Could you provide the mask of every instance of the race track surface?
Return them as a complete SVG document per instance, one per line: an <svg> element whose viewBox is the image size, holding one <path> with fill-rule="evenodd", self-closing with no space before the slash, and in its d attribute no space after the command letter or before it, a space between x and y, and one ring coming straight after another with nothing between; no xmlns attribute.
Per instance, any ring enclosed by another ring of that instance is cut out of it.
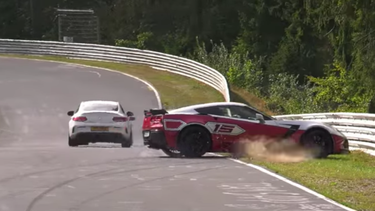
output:
<svg viewBox="0 0 375 211"><path fill-rule="evenodd" d="M161 152L144 148L140 131L144 109L157 107L158 103L154 93L143 83L117 73L65 64L18 59L0 58L0 211L217 211L250 210L280 211L325 210L345 210L295 187L250 167L222 158L208 156L201 159L177 159L165 158ZM120 101L126 110L133 111L137 118L134 127L134 147L125 150L116 144L96 144L74 148L68 148L68 120L67 111L76 109L80 101L93 99L114 100Z"/></svg>

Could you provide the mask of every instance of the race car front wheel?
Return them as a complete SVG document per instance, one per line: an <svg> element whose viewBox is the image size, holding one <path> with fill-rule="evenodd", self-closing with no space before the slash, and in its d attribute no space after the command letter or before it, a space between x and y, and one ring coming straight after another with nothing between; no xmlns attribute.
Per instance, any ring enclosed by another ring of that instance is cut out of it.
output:
<svg viewBox="0 0 375 211"><path fill-rule="evenodd" d="M309 149L313 150L313 154L315 158L326 158L330 153L332 146L332 141L331 137L329 133L322 129L314 129L310 131L303 135L302 141L302 145Z"/></svg>
<svg viewBox="0 0 375 211"><path fill-rule="evenodd" d="M188 157L200 157L202 156L210 149L211 145L211 140L210 135L205 128L204 128L200 126L190 126L182 130L177 143L177 148L183 156Z"/></svg>

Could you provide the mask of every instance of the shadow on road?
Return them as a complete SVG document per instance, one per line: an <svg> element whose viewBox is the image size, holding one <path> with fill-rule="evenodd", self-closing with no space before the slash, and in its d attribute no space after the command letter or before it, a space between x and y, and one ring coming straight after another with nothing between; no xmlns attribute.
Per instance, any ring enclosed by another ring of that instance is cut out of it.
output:
<svg viewBox="0 0 375 211"><path fill-rule="evenodd" d="M223 159L232 158L229 156L225 156L221 157L217 156L205 156L197 158L193 158L179 157L176 158L167 156L158 156L159 158L172 159Z"/></svg>

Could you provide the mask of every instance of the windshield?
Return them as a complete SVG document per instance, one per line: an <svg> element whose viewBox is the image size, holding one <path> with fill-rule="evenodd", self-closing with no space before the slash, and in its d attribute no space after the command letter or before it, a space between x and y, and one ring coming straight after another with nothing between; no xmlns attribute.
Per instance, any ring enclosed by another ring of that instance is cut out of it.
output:
<svg viewBox="0 0 375 211"><path fill-rule="evenodd" d="M119 109L118 105L114 104L104 103L94 103L90 104L84 104L81 106L81 110L84 111L118 111Z"/></svg>

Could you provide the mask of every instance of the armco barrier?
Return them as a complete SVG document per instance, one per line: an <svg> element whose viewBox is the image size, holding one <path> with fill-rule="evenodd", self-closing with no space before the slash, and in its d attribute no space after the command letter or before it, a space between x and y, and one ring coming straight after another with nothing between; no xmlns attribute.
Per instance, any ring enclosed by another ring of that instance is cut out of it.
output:
<svg viewBox="0 0 375 211"><path fill-rule="evenodd" d="M173 73L178 74L192 78L202 82L212 87L222 93L226 101L230 101L230 96L227 82L224 76L216 70L202 64L186 58L175 56L153 51L143 50L121 47L94 44L72 43L63 42L43 41L20 40L8 39L0 39L0 53L11 54L44 55L57 56L61 56L78 59L85 59L101 61L117 62L139 64L151 66L158 69L162 69Z"/></svg>
<svg viewBox="0 0 375 211"><path fill-rule="evenodd" d="M230 101L230 94L227 82L224 76L217 71L207 66L188 59L158 52L121 47L93 44L74 43L43 41L17 40L11 39L0 39L0 53L7 54L47 55L56 56L62 56L70 58L81 59L139 64L151 66L157 69L160 69L185 76L198 80L214 88L223 94L226 101ZM364 143L361 147L375 145L375 114L357 113L317 113L315 114L299 114L275 116L275 118L280 119L311 120L328 123L335 127L349 138L353 144Z"/></svg>
<svg viewBox="0 0 375 211"><path fill-rule="evenodd" d="M348 137L349 140L355 140L364 142L375 143L375 114L361 113L314 113L310 114L299 114L285 115L273 116L277 119L284 120L304 120L317 121L329 124L333 126L338 130Z"/></svg>

